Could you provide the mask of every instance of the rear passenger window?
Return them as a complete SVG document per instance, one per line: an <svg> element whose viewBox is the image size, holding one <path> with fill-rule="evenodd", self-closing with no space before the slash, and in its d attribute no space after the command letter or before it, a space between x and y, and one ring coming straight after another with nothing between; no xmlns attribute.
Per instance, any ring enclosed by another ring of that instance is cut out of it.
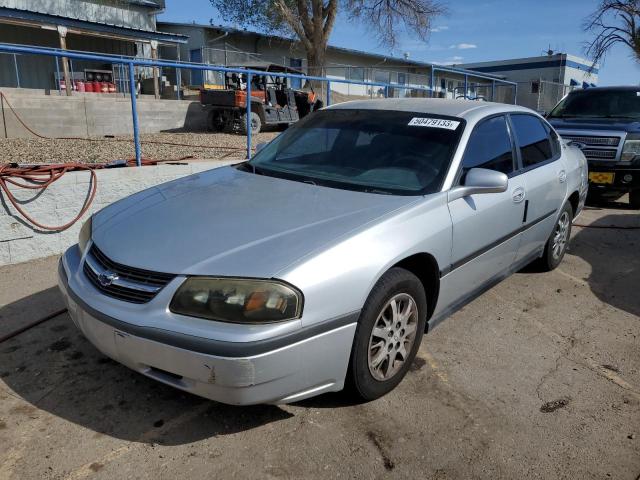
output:
<svg viewBox="0 0 640 480"><path fill-rule="evenodd" d="M547 161L553 157L553 150L548 131L543 124L541 120L531 115L521 114L512 114L511 119L521 154L523 166L525 168Z"/></svg>
<svg viewBox="0 0 640 480"><path fill-rule="evenodd" d="M495 170L507 174L514 172L512 147L505 116L499 116L487 120L476 126L471 135L468 143L463 161L463 174L471 168L482 168Z"/></svg>

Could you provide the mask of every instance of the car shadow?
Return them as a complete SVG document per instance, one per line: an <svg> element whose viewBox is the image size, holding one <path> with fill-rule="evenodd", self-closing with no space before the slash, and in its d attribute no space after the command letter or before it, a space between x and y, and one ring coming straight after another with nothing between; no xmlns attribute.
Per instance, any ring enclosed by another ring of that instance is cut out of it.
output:
<svg viewBox="0 0 640 480"><path fill-rule="evenodd" d="M583 223L579 217L575 224L571 242L568 250L569 254L579 257L590 265L590 274L586 280L596 297L614 307L640 317L640 297L637 292L640 281L640 215L614 213L602 217L591 223ZM631 209L623 204L620 209Z"/></svg>
<svg viewBox="0 0 640 480"><path fill-rule="evenodd" d="M10 416L34 416L39 409L96 432L96 436L104 435L135 442L175 445L190 443L201 439L244 431L294 416L278 406L264 405L245 407L235 407L207 400L181 391L148 378L107 358L88 342L72 322L65 312L0 344L0 379L9 390L29 403L0 413ZM23 309L23 325L51 313L42 306L50 303L58 306L61 299L57 288L53 287L0 308L0 318L7 319L19 309ZM28 316L24 311L31 305L37 305Z"/></svg>

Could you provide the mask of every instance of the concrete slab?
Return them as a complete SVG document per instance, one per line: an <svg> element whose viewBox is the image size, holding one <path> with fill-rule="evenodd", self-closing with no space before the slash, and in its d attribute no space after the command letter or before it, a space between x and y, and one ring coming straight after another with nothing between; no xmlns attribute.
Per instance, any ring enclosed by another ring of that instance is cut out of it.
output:
<svg viewBox="0 0 640 480"><path fill-rule="evenodd" d="M343 395L327 395L290 406L229 407L185 394L151 380L106 359L79 334L65 314L0 345L0 479L164 478L355 478L504 479L543 478L588 479L636 479L640 473L640 280L639 231L576 227L568 255L557 270L550 273L520 272L494 288L425 336L411 372L394 392L369 404L354 405ZM56 298L54 286L55 258L0 269L0 313L3 323L27 321L46 313ZM638 212L616 207L587 210L578 222L584 225L638 226Z"/></svg>

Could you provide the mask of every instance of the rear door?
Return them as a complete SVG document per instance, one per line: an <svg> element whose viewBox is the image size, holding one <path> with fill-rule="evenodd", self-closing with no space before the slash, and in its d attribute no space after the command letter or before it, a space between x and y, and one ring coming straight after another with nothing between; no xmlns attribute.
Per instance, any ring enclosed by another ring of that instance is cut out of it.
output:
<svg viewBox="0 0 640 480"><path fill-rule="evenodd" d="M442 300L437 306L444 308L455 306L459 302L479 292L492 280L498 277L510 268L515 258L520 241L519 230L522 220L522 203L525 197L525 186L523 177L513 177L516 168L514 145L510 136L506 115L498 115L487 119L476 125L469 139L462 162L462 170L458 184L464 184L464 176L468 170L475 167L497 170L509 176L509 186L505 192L474 195L455 200L449 203L450 214L453 222L451 263L449 272L443 280L447 286L441 290Z"/></svg>
<svg viewBox="0 0 640 480"><path fill-rule="evenodd" d="M517 147L518 161L518 170L514 178L522 178L527 187L522 220L523 233L516 261L524 261L527 257L531 258L540 252L552 231L557 214L566 195L566 170L561 158L561 147L555 132L541 119L533 114L510 114L510 121Z"/></svg>

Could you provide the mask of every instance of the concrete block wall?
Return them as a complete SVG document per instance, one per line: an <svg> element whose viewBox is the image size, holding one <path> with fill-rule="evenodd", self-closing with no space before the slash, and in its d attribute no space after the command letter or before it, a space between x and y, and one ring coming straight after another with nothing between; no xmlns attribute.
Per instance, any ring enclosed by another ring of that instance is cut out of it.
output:
<svg viewBox="0 0 640 480"><path fill-rule="evenodd" d="M86 93L76 93L72 96L59 95L54 91L47 95L44 90L3 88L1 90L22 120L32 129L42 135L51 137L76 136L131 135L132 129L132 116L130 99L115 94L109 95ZM205 131L208 112L196 101L174 100L156 100L151 97L141 96L137 103L140 132L145 133L155 133L178 129L197 131ZM0 115L0 138L25 138L34 137L19 122L6 103L2 102L3 115Z"/></svg>
<svg viewBox="0 0 640 480"><path fill-rule="evenodd" d="M0 266L19 263L62 253L70 246L76 243L81 226L91 214L120 199L147 188L175 179L232 163L234 161L214 161L210 162L198 162L181 165L163 165L135 168L119 168L96 171L97 177L97 193L89 211L75 224L67 230L60 232L42 231L30 225L0 193ZM61 225L72 219L79 211L90 190L90 172L71 172L66 174L39 195L34 195L35 191L9 186L11 190L21 203L21 207L40 223L47 225Z"/></svg>

